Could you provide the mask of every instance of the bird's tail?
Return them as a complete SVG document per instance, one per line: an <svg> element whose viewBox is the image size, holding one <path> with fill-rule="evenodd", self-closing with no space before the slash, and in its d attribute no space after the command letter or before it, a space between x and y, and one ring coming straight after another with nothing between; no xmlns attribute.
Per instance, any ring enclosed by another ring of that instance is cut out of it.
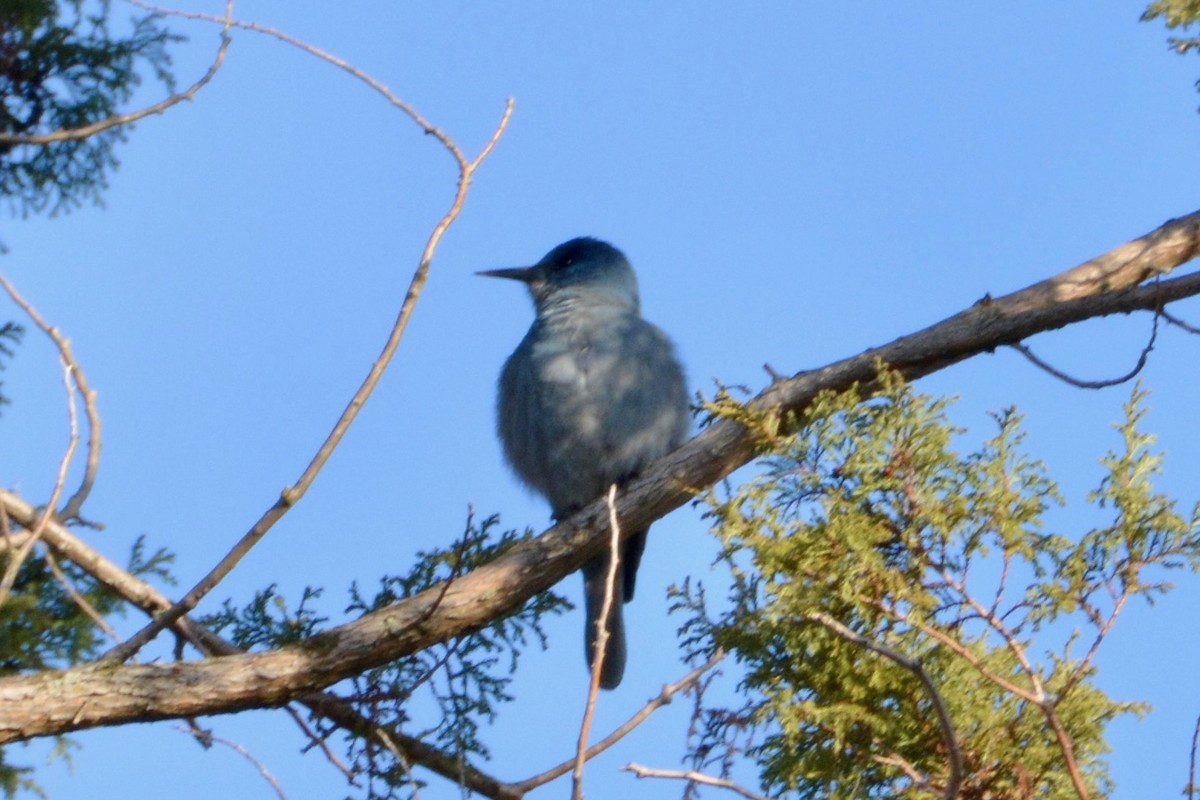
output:
<svg viewBox="0 0 1200 800"><path fill-rule="evenodd" d="M600 686L605 689L614 689L621 683L626 663L626 644L622 608L625 598L625 569L617 569L615 576L613 597L605 625L608 635L600 677ZM590 671L595 659L600 633L598 626L604 603L609 569L610 557L607 553L586 563L583 568L586 619L585 632L586 657Z"/></svg>

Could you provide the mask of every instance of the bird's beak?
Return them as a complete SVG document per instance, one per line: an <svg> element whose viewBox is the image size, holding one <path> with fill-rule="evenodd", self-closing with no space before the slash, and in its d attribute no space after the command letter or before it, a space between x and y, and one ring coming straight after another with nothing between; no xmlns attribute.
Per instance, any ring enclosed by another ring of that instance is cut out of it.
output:
<svg viewBox="0 0 1200 800"><path fill-rule="evenodd" d="M476 273L477 275L517 280L528 284L536 280L540 272L536 267L520 267L516 268L506 268L480 271Z"/></svg>

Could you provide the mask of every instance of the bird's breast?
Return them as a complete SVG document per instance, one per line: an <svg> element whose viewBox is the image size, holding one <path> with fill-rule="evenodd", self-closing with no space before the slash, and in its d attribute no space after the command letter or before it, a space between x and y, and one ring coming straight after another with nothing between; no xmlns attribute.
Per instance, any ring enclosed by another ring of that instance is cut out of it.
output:
<svg viewBox="0 0 1200 800"><path fill-rule="evenodd" d="M500 433L510 462L525 481L549 497L557 512L595 499L610 483L624 480L675 445L686 427L687 404L681 373L668 341L652 326L638 319L610 319L600 326L578 317L556 325L536 324L508 363L502 376L499 409Z"/></svg>

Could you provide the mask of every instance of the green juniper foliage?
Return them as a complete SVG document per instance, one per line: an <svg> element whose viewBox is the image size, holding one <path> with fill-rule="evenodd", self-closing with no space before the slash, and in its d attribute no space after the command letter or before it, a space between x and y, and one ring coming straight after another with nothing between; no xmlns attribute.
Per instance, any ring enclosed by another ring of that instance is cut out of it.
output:
<svg viewBox="0 0 1200 800"><path fill-rule="evenodd" d="M271 584L265 589L256 592L253 599L239 610L230 599L225 600L221 611L203 618L201 623L219 633L224 632L231 642L241 649L249 650L256 648L272 649L300 641L314 634L329 619L315 611L309 604L321 597L322 589L305 586L299 605L289 610L286 599L278 594L276 584Z"/></svg>
<svg viewBox="0 0 1200 800"><path fill-rule="evenodd" d="M339 694L348 699L361 716L378 725L418 737L455 758L488 757L488 751L480 736L482 726L493 721L501 705L513 699L507 690L522 650L532 641L545 648L544 617L570 609L568 601L550 591L532 597L522 609L475 632L435 646L353 678ZM417 554L417 561L406 576L382 576L374 592L352 585L347 613L359 616L387 606L489 562L529 536L532 531L496 533L499 519L493 515L477 525L472 519L460 540L452 547ZM321 592L307 588L299 605L291 611L271 586L239 611L227 601L223 611L203 621L242 647L277 647L311 637L314 646L320 646L319 628L326 620L308 606ZM366 735L341 729L327 719L313 718L314 729L324 738L336 735L345 738L346 761L357 774L365 777L362 794L363 800L387 800L411 796L421 786L404 760Z"/></svg>
<svg viewBox="0 0 1200 800"><path fill-rule="evenodd" d="M107 643L105 635L69 592L64 581L99 615L106 618L125 612L126 602L72 562L55 560L36 549L21 565L11 592L0 607L0 676L71 666L96 657ZM127 570L137 577L155 576L169 583L172 579L166 570L173 558L165 549L148 554L140 537L133 546ZM11 765L4 759L12 751L0 749L0 794L11 799L19 789L39 793L36 786L29 778L30 768ZM8 568L10 553L0 549L0 575ZM64 756L71 742L60 736L57 753Z"/></svg>
<svg viewBox="0 0 1200 800"><path fill-rule="evenodd" d="M1154 0L1142 14L1142 21L1150 21L1162 18L1168 28L1174 29L1179 28L1187 29L1194 23L1200 21L1200 0ZM1183 53L1200 46L1200 39L1193 38L1189 39L1172 38L1168 41L1178 52Z"/></svg>
<svg viewBox="0 0 1200 800"><path fill-rule="evenodd" d="M80 128L116 115L142 80L137 69L145 67L170 90L174 88L167 45L181 39L167 32L157 15L149 14L132 19L127 35L115 35L110 28L110 0L4 0L0 5L0 133L27 136ZM125 130L115 127L83 139L59 141L40 145L0 144L0 192L10 212L18 215L75 208L85 201L98 202L107 184L107 173L118 164L113 152L116 143L125 139Z"/></svg>
<svg viewBox="0 0 1200 800"><path fill-rule="evenodd" d="M0 370L4 369L4 359L10 359L15 355L14 346L19 344L24 333L23 327L12 322L0 323ZM0 391L0 407L12 402ZM0 381L0 389L4 383Z"/></svg>
<svg viewBox="0 0 1200 800"><path fill-rule="evenodd" d="M127 604L119 595L101 584L80 567L68 561L55 560L36 549L21 565L11 592L0 607L0 676L69 666L94 658L108 642L92 618L83 611L64 585L64 581L103 618L125 611ZM169 583L173 581L166 568L173 560L173 555L162 549L147 555L143 539L139 538L133 546L127 568L130 574L140 577L154 576ZM0 551L0 575L8 567L10 555L6 548ZM52 564L60 570L62 579L54 574Z"/></svg>
<svg viewBox="0 0 1200 800"><path fill-rule="evenodd" d="M1200 22L1200 0L1156 0L1147 7L1141 18L1144 22L1162 18L1169 29L1189 30L1194 23ZM1200 37L1168 37L1168 44L1176 53L1183 54L1195 51L1200 53ZM1200 91L1200 79L1195 85Z"/></svg>
<svg viewBox="0 0 1200 800"><path fill-rule="evenodd" d="M1105 762L1104 726L1118 714L1141 711L1140 705L1110 699L1094 682L1093 654L1128 600L1165 592L1162 569L1200 566L1200 536L1196 513L1186 520L1150 484L1160 459L1148 450L1152 439L1138 431L1144 393L1136 389L1119 428L1124 444L1101 460L1108 474L1088 499L1113 521L1075 538L1045 531L1042 516L1062 499L1041 464L1022 453L1018 416L1011 410L995 415L996 434L967 456L955 452L953 440L964 433L947 422L945 401L917 395L896 376L882 375L883 392L863 402L854 392L820 397L793 436L776 436L764 474L726 496L711 495L710 512L732 580L731 609L713 618L705 609L703 587L688 584L675 591L675 604L688 616L681 632L694 658L723 647L744 666L740 708L704 708L690 745L695 766L729 772L731 751L748 753L758 765L762 785L770 795L806 798L938 797L948 784L950 751L933 697L913 671L854 640L857 635L921 666L948 712L963 768L960 798L1077 798L1076 779L1093 798L1112 791Z"/></svg>
<svg viewBox="0 0 1200 800"><path fill-rule="evenodd" d="M46 796L29 776L33 771L33 767L23 766L15 766L5 763L5 750L0 750L0 792L6 798L15 798L19 791L32 793L41 797Z"/></svg>

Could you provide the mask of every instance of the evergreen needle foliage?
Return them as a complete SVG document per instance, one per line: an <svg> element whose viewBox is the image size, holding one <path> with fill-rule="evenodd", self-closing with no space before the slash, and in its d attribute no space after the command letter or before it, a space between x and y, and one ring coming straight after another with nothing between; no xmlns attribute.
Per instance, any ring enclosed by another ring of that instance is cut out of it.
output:
<svg viewBox="0 0 1200 800"><path fill-rule="evenodd" d="M724 647L744 666L741 708L703 708L691 749L695 766L730 770L732 751L753 756L768 794L804 798L941 797L949 781L952 749L962 758L961 798L1069 798L1106 796L1112 789L1105 763L1104 726L1118 714L1141 711L1140 705L1112 700L1094 684L1094 653L1129 600L1167 591L1163 569L1200 566L1200 536L1196 513L1186 520L1150 485L1160 459L1148 450L1152 438L1139 432L1144 392L1135 391L1119 427L1123 446L1101 460L1108 474L1088 499L1112 518L1112 523L1074 538L1044 530L1043 515L1062 500L1041 463L1024 455L1018 415L1010 410L994 415L997 433L972 454L959 455L952 443L962 432L946 420L946 401L917 395L895 375L882 375L883 392L864 402L854 392L820 397L794 435L775 436L764 474L724 497L710 496L710 512L732 580L729 610L713 618L706 611L702 587L687 585L675 592L676 605L688 615L682 633L694 658ZM949 728L939 722L938 705L948 712Z"/></svg>
<svg viewBox="0 0 1200 800"><path fill-rule="evenodd" d="M1200 0L1156 0L1147 7L1141 18L1144 22L1162 18L1169 29L1188 29L1195 23L1200 22ZM1200 52L1200 37L1169 37L1168 43L1172 50L1180 54L1196 51ZM1200 80L1195 84L1200 90Z"/></svg>
<svg viewBox="0 0 1200 800"><path fill-rule="evenodd" d="M0 677L21 673L68 667L95 658L106 643L105 635L96 622L80 605L80 598L100 617L109 618L124 611L128 605L117 593L101 584L81 567L69 561L58 561L39 547L21 564L11 592L0 607ZM143 538L133 544L127 570L133 575L141 577L155 576L167 583L173 582L167 568L174 557L163 549L147 554ZM11 799L20 790L41 793L28 776L32 769L5 763L7 751L0 748L0 795ZM0 548L0 575L7 569L12 553L8 548ZM60 737L56 754L65 756L70 743L66 738Z"/></svg>
<svg viewBox="0 0 1200 800"><path fill-rule="evenodd" d="M0 133L27 136L81 128L116 115L140 83L139 68L146 68L169 89L174 87L167 46L181 38L166 31L157 15L149 14L132 19L128 35L115 35L110 28L110 0L94 3L81 0L5 0L0 3ZM39 145L0 143L0 195L14 214L70 209L87 201L98 202L107 184L107 173L118 164L112 150L126 136L121 127L114 127L84 139L70 139Z"/></svg>
<svg viewBox="0 0 1200 800"><path fill-rule="evenodd" d="M13 322L0 323L0 370L3 370L5 365L4 361L12 358L15 354L13 347L21 342L24 332L23 327ZM12 402L0 391L0 407ZM0 389L4 383L0 381Z"/></svg>
<svg viewBox="0 0 1200 800"><path fill-rule="evenodd" d="M532 641L545 648L544 617L570 609L568 601L549 591L532 597L524 607L507 617L495 620L479 630L371 670L348 681L346 690L338 693L378 730L405 733L433 745L454 759L488 758L488 750L481 737L481 729L495 718L501 705L514 699L506 692L522 650ZM352 585L347 612L361 616L420 593L495 559L532 533L497 532L499 517L491 516L478 525L471 519L459 541L452 547L417 554L417 560L406 576L383 576L372 593ZM223 611L202 621L209 627L224 634L241 647L277 647L308 639L311 646L320 646L319 627L328 620L310 607L322 592L307 587L298 606L291 610L271 585L240 610L227 601ZM311 719L320 737L344 737L347 762L354 773L363 777L362 800L387 800L414 796L421 786L399 746L392 750L364 731L347 731L325 718Z"/></svg>

